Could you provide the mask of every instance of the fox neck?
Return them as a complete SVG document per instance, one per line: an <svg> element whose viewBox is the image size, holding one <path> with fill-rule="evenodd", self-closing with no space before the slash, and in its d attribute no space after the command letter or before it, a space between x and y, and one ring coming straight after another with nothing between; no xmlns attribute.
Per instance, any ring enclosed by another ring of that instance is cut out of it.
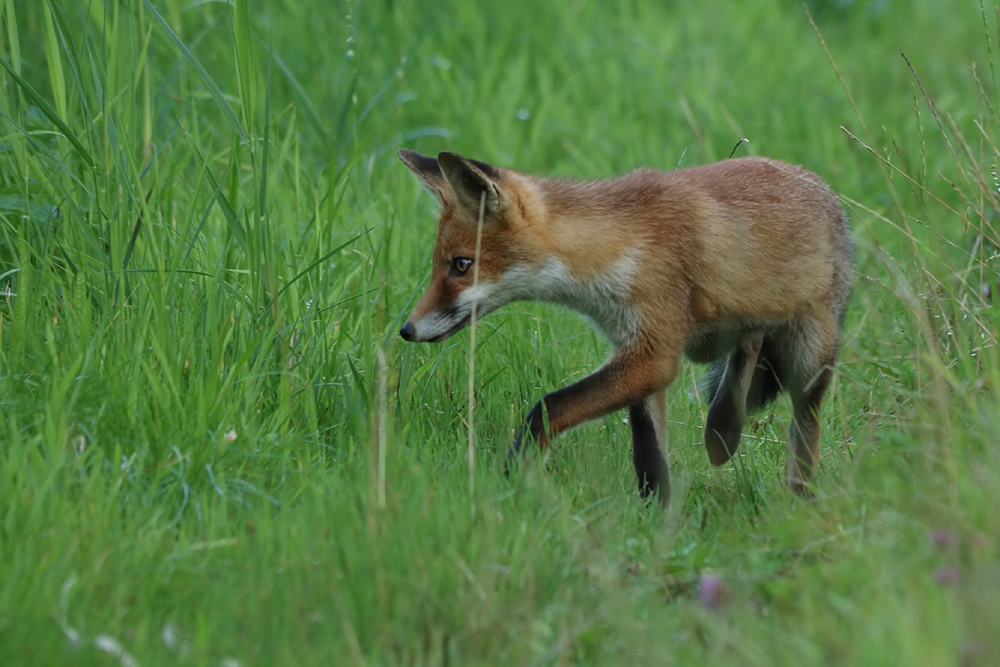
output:
<svg viewBox="0 0 1000 667"><path fill-rule="evenodd" d="M601 206L587 205L595 193L589 191L599 184L560 183L542 183L536 190L540 200L536 203L530 231L531 238L539 245L536 261L515 266L504 273L501 282L511 290L512 300L533 300L560 304L585 315L610 342L619 348L631 345L639 334L642 326L641 313L631 299L633 286L640 270L642 244L628 243L628 237L621 234L621 220Z"/></svg>
<svg viewBox="0 0 1000 667"><path fill-rule="evenodd" d="M566 263L555 257L547 258L541 265L516 267L504 273L503 282L513 288L514 300L532 300L559 304L570 308L586 316L599 331L618 348L630 346L641 331L640 311L629 299L633 281L638 272L637 256L629 253L615 261L606 274L589 276L574 276Z"/></svg>

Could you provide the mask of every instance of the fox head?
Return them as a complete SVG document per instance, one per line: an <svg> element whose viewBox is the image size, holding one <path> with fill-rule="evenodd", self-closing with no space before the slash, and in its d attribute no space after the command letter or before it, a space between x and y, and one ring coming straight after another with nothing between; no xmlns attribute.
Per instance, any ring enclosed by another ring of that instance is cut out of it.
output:
<svg viewBox="0 0 1000 667"><path fill-rule="evenodd" d="M520 174L466 158L454 152L441 152L436 159L408 150L399 150L398 156L424 186L438 198L441 207L429 285L400 331L401 337L410 342L440 342L469 325L474 302L478 318L482 317L511 301L522 297L523 270L530 258L518 238L525 225L525 212L531 208L532 190ZM478 257L476 246L481 207L482 211L482 235Z"/></svg>

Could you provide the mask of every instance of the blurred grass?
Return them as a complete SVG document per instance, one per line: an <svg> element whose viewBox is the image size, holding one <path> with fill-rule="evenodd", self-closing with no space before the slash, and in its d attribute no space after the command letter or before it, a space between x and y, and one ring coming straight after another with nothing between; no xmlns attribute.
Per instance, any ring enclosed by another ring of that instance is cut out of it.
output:
<svg viewBox="0 0 1000 667"><path fill-rule="evenodd" d="M0 577L0 653L11 664L122 662L98 636L111 637L140 664L446 663L986 664L997 651L998 518L998 328L997 28L994 11L951 2L809 2L857 114L800 6L790 3L551 3L521 9L506 3L183 3L173 0L5 3L0 40ZM432 203L394 158L396 147L455 151L528 171L585 178L613 175L643 164L666 169L723 159L742 136L751 140L739 150L800 163L822 175L846 198L860 252L839 373L824 410L824 456L816 503L801 503L780 486L789 409L783 403L756 421L734 465L711 470L700 443L704 414L688 367L669 393L671 460L680 491L668 513L645 507L634 495L627 428L616 415L561 437L550 467L507 482L498 465L516 424L539 396L596 368L608 349L577 317L545 306L519 303L482 321L476 340L475 498L470 498L466 464L467 332L440 346L402 346L394 335L421 288L433 239ZM728 592L720 610L702 605L697 586L706 573L720 576ZM380 507L376 444L380 415L386 427L386 502ZM378 415L378 350L388 361L386 412Z"/></svg>

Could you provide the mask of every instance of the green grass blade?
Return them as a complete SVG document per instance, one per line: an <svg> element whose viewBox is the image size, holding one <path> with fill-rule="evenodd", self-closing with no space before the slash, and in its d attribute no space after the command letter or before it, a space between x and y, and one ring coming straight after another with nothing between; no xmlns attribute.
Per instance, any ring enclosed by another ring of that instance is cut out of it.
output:
<svg viewBox="0 0 1000 667"><path fill-rule="evenodd" d="M197 146L193 142L189 142L194 152L198 158L213 190L213 200L217 202L228 224L240 247L245 253L249 253L247 234L229 200L222 191L226 176L230 176L228 172L221 181L216 179L205 157Z"/></svg>
<svg viewBox="0 0 1000 667"><path fill-rule="evenodd" d="M51 86L56 110L61 117L67 117L66 88L59 43L55 28L51 9L47 1L42 4L45 27L45 49Z"/></svg>
<svg viewBox="0 0 1000 667"><path fill-rule="evenodd" d="M357 77L354 77L342 101L342 105L336 125L336 135L339 150L345 150L351 139L354 135L353 131L348 135L345 134L345 129L350 111L354 104L354 95L358 81Z"/></svg>
<svg viewBox="0 0 1000 667"><path fill-rule="evenodd" d="M4 58L0 57L0 65L6 70L25 93L39 108L46 117L53 122L72 144L83 159L92 168L97 167L89 152L66 123L45 99L26 82Z"/></svg>
<svg viewBox="0 0 1000 667"><path fill-rule="evenodd" d="M300 279L308 274L328 259L370 232L372 228L369 228L329 251L313 262L297 274L277 291L273 299L269 301L268 305L260 315L260 319L271 312L272 304L289 288Z"/></svg>
<svg viewBox="0 0 1000 667"><path fill-rule="evenodd" d="M28 330L28 317L31 310L32 292L32 277L33 269L31 265L30 254L27 243L23 240L19 240L17 261L20 269L17 281L17 295L14 302L11 338L12 344L10 357L15 363L19 363L24 353L26 334Z"/></svg>
<svg viewBox="0 0 1000 667"><path fill-rule="evenodd" d="M247 134L253 137L256 114L256 88L255 63L253 55L253 41L251 35L249 23L249 12L247 0L236 0L231 4L238 85L244 122Z"/></svg>
<svg viewBox="0 0 1000 667"><path fill-rule="evenodd" d="M268 47L268 64L266 74L265 97L263 128L263 138L262 157L260 165L261 176L259 188L258 207L258 216L267 217L267 198L268 168L270 148L269 143L269 132L271 120L271 75L272 71L271 44L269 38Z"/></svg>
<svg viewBox="0 0 1000 667"><path fill-rule="evenodd" d="M279 290L276 296L279 296L298 280L320 265L329 258L355 242L370 232L372 228L369 228L360 233L331 250L310 264L291 279Z"/></svg>
<svg viewBox="0 0 1000 667"><path fill-rule="evenodd" d="M21 73L21 51L16 16L14 0L6 0L5 7L5 18L12 66L17 73Z"/></svg>
<svg viewBox="0 0 1000 667"><path fill-rule="evenodd" d="M245 142L249 141L248 135L238 119L221 91L198 60L155 8L150 0L143 0L146 7L170 39L186 61L190 64L204 84L230 126L240 137Z"/></svg>
<svg viewBox="0 0 1000 667"><path fill-rule="evenodd" d="M324 125L319 113L303 86L278 53L272 53L271 58L284 75L291 89L292 95L298 107L302 109L308 124L328 149L330 148L330 133Z"/></svg>
<svg viewBox="0 0 1000 667"><path fill-rule="evenodd" d="M204 209L198 224L192 234L186 248L182 259L178 266L183 267L186 263L210 215L213 205L220 196L225 178L215 184L215 188Z"/></svg>
<svg viewBox="0 0 1000 667"><path fill-rule="evenodd" d="M81 118L86 123L90 140L90 150L95 151L97 158L96 162L101 162L101 149L90 106L90 100L86 94L87 84L83 79L83 69L81 59L82 50L89 49L89 40L91 29L89 23L80 42L85 49L77 49L73 42L73 30L68 26L64 7L52 4L52 0L46 0L46 5L50 10L53 21L54 39L62 49L65 55L65 61L68 65L75 91L80 93L76 98L82 108L82 113L76 112L76 116ZM69 117L71 115L68 110L63 116Z"/></svg>
<svg viewBox="0 0 1000 667"><path fill-rule="evenodd" d="M249 248L247 235L236 213L225 194L221 190L222 182L216 180L206 161L205 166L205 172L213 189L216 193L215 200L219 205L228 224L241 248L245 253L249 253Z"/></svg>

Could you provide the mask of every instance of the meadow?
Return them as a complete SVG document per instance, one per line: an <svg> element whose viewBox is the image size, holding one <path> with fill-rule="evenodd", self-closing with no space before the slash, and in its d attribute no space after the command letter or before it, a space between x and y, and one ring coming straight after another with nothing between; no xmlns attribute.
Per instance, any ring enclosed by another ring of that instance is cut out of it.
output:
<svg viewBox="0 0 1000 667"><path fill-rule="evenodd" d="M1000 651L1000 293L1000 35L995 7L951 0L587 2L348 1L0 0L0 664L11 665L557 664L988 665ZM505 479L502 455L535 400L598 367L610 350L579 316L548 305L515 303L440 345L403 344L396 333L427 280L436 206L396 158L396 149L447 150L531 172L582 179L618 175L641 165L669 170L723 159L736 152L778 158L816 171L841 194L855 232L857 267L838 371L823 408L822 467L809 502L782 485L790 407L784 399L754 418L732 463L711 468L701 439L707 405L696 389L700 368L686 362L668 394L668 439L674 486L670 509L646 505L634 490L628 425L616 414L559 437L546 464Z"/></svg>

